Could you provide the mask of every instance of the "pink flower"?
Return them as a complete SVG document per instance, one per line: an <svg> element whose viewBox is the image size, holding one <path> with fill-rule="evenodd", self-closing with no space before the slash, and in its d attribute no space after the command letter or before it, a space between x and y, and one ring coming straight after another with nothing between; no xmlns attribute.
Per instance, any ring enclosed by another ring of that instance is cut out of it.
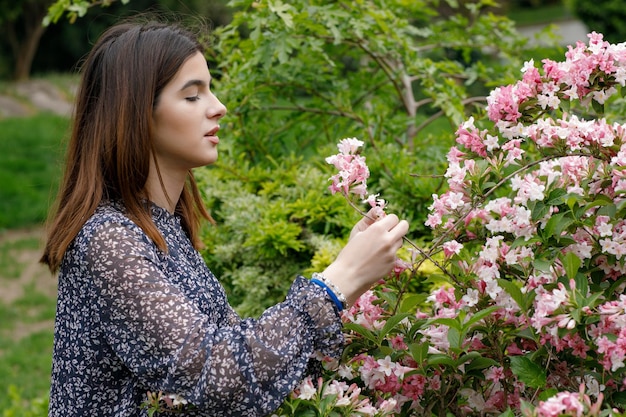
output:
<svg viewBox="0 0 626 417"><path fill-rule="evenodd" d="M338 144L338 148L340 153L344 155L352 155L357 153L359 149L363 146L364 142L359 140L355 138L346 138L341 140Z"/></svg>
<svg viewBox="0 0 626 417"><path fill-rule="evenodd" d="M317 393L317 388L313 384L311 377L306 377L300 384L297 390L298 393L297 398L308 400L313 398Z"/></svg>
<svg viewBox="0 0 626 417"><path fill-rule="evenodd" d="M393 348L398 351L403 351L408 349L407 345L404 341L404 336L400 334L399 334L390 338L389 340Z"/></svg>
<svg viewBox="0 0 626 417"><path fill-rule="evenodd" d="M382 321L384 310L380 305L373 303L379 298L370 290L360 296L354 304L348 311L344 311L343 316L344 320L351 321L361 325L368 329L379 329L384 325L384 321Z"/></svg>
<svg viewBox="0 0 626 417"><path fill-rule="evenodd" d="M495 367L491 366L486 372L485 370L485 378L494 382L497 382L505 378L504 372L504 368L502 367Z"/></svg>
<svg viewBox="0 0 626 417"><path fill-rule="evenodd" d="M326 162L333 165L340 173L334 175L329 179L333 182L329 188L332 194L339 192L347 196L350 192L363 197L367 195L367 189L366 182L370 174L369 169L366 164L364 157L356 154L358 150L364 143L354 138L349 138L340 140L338 145L339 153L326 158Z"/></svg>
<svg viewBox="0 0 626 417"><path fill-rule="evenodd" d="M370 194L364 201L372 207L376 209L373 214L377 217L381 217L385 215L384 211L388 203L383 199L378 198L379 194Z"/></svg>
<svg viewBox="0 0 626 417"><path fill-rule="evenodd" d="M537 413L538 417L557 417L562 414L566 414L574 416L581 417L584 410L584 405L580 402L578 393L561 392L545 401L540 401L539 405L537 408Z"/></svg>
<svg viewBox="0 0 626 417"><path fill-rule="evenodd" d="M517 95L515 86L509 85L510 86L499 87L493 90L487 99L488 105L488 115L491 120L495 122L502 120L508 122L517 122L521 114L519 111L519 103L520 101Z"/></svg>
<svg viewBox="0 0 626 417"><path fill-rule="evenodd" d="M475 128L472 116L463 124L462 124L456 132L456 139L457 143L461 144L471 151L483 157L486 156L485 145L483 137L484 133Z"/></svg>
<svg viewBox="0 0 626 417"><path fill-rule="evenodd" d="M444 255L447 257L451 257L451 256L456 254L458 255L463 247L463 245L454 240L446 242L442 245L444 251Z"/></svg>

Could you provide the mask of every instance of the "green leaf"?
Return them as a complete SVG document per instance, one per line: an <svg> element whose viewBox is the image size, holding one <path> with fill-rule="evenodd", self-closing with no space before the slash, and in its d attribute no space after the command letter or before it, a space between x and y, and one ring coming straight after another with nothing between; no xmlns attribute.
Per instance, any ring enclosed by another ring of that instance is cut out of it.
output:
<svg viewBox="0 0 626 417"><path fill-rule="evenodd" d="M403 297L400 306L400 312L414 312L417 306L424 302L428 296L427 294L411 294Z"/></svg>
<svg viewBox="0 0 626 417"><path fill-rule="evenodd" d="M511 245L510 248L512 249L521 246L527 246L531 245L535 243L541 242L541 240L538 236L534 236L527 240L525 237L520 237L515 239Z"/></svg>
<svg viewBox="0 0 626 417"><path fill-rule="evenodd" d="M536 202L532 208L531 213L531 218L533 221L537 221L542 218L543 218L549 213L550 209L551 208L539 200L538 202Z"/></svg>
<svg viewBox="0 0 626 417"><path fill-rule="evenodd" d="M527 327L520 330L516 332L516 335L522 338L524 338L530 340L536 341L536 337L532 328L531 327ZM533 294L537 294L534 291Z"/></svg>
<svg viewBox="0 0 626 417"><path fill-rule="evenodd" d="M454 328L449 328L447 335L447 338L450 344L450 348L455 349L459 349L461 346L462 340L461 333L458 329Z"/></svg>
<svg viewBox="0 0 626 417"><path fill-rule="evenodd" d="M584 211L587 212L591 209L595 207L600 207L610 205L614 205L613 200L609 197L603 194L600 194L595 197L595 199L584 206Z"/></svg>
<svg viewBox="0 0 626 417"><path fill-rule="evenodd" d="M626 392L621 391L623 392L614 393L611 397L611 402L617 405L622 405L622 406L626 405Z"/></svg>
<svg viewBox="0 0 626 417"><path fill-rule="evenodd" d="M536 270L544 272L550 272L552 265L553 264L549 261L544 259L535 259L533 262L533 266Z"/></svg>
<svg viewBox="0 0 626 417"><path fill-rule="evenodd" d="M462 355L458 358L456 362L456 366L457 368L466 363L476 359L477 358L481 357L480 353L476 351L471 351L467 353Z"/></svg>
<svg viewBox="0 0 626 417"><path fill-rule="evenodd" d="M331 394L323 397L319 403L319 408L322 415L326 415L327 410L328 410L333 407L334 403L335 402L337 398L337 394Z"/></svg>
<svg viewBox="0 0 626 417"><path fill-rule="evenodd" d="M607 202L608 197L603 195L604 199L599 198L595 201L602 201L606 204L602 204L600 208L598 209L597 214L598 215L604 215L614 219L615 215L616 217L617 207L614 203L613 205L613 200L608 200Z"/></svg>
<svg viewBox="0 0 626 417"><path fill-rule="evenodd" d="M545 235L548 237L554 237L558 240L563 232L568 226L574 222L574 220L568 212L558 213L554 215L548 220L544 229Z"/></svg>
<svg viewBox="0 0 626 417"><path fill-rule="evenodd" d="M557 188L549 193L548 198L547 196L546 203L549 205L554 206L559 205L565 202L565 198L568 194L566 190L562 188Z"/></svg>
<svg viewBox="0 0 626 417"><path fill-rule="evenodd" d="M526 297L521 291L520 287L515 283L511 281L504 279L498 279L498 285L505 290L523 311L527 309Z"/></svg>
<svg viewBox="0 0 626 417"><path fill-rule="evenodd" d="M463 330L469 329L469 327L475 323L476 323L489 315L493 312L501 308L497 306L492 306L487 308L486 308L479 311L470 318L464 325Z"/></svg>
<svg viewBox="0 0 626 417"><path fill-rule="evenodd" d="M395 315L388 318L385 324L381 330L378 337L378 344L382 343L383 338L388 335L390 331L394 329L400 322L408 317L413 316L413 314L409 313L400 313Z"/></svg>
<svg viewBox="0 0 626 417"><path fill-rule="evenodd" d="M582 273L578 272L575 278L576 291L583 299L584 301L589 291L589 284L587 274Z"/></svg>
<svg viewBox="0 0 626 417"><path fill-rule="evenodd" d="M465 365L465 371L467 372L475 370L485 369L492 366L498 366L499 364L498 362L492 359L480 356L475 358L469 363Z"/></svg>
<svg viewBox="0 0 626 417"><path fill-rule="evenodd" d="M511 370L515 376L516 375L520 381L532 388L541 388L545 386L547 378L545 370L525 356L510 356Z"/></svg>
<svg viewBox="0 0 626 417"><path fill-rule="evenodd" d="M597 114L602 115L605 113L605 107L603 103L602 104L596 101L597 100L592 100L592 107Z"/></svg>
<svg viewBox="0 0 626 417"><path fill-rule="evenodd" d="M608 289L606 292L608 294L613 294L617 288L621 286L626 280L626 276L619 277Z"/></svg>
<svg viewBox="0 0 626 417"><path fill-rule="evenodd" d="M352 331L373 342L378 345L378 338L371 330L367 329L363 326L353 322L349 322L344 324L344 329Z"/></svg>
<svg viewBox="0 0 626 417"><path fill-rule="evenodd" d="M274 2L270 1L269 6L270 10L278 15L283 21L288 28L293 28L293 17L287 12L293 9L289 4L284 4L279 0Z"/></svg>
<svg viewBox="0 0 626 417"><path fill-rule="evenodd" d="M411 343L408 347L412 358L419 364L421 364L427 358L429 345L428 343Z"/></svg>
<svg viewBox="0 0 626 417"><path fill-rule="evenodd" d="M528 416L533 415L534 408L536 408L531 404L533 403L526 402L528 401L521 400L520 409L521 415Z"/></svg>
<svg viewBox="0 0 626 417"><path fill-rule="evenodd" d="M430 325L435 325L437 324L444 325L450 328L453 328L459 331L462 329L462 324L458 321L460 320L449 318L437 318L428 321L429 326Z"/></svg>
<svg viewBox="0 0 626 417"><path fill-rule="evenodd" d="M427 363L430 365L443 365L448 366L454 368L456 364L456 363L451 357L444 354L432 354L428 359Z"/></svg>
<svg viewBox="0 0 626 417"><path fill-rule="evenodd" d="M395 306L397 303L397 293L392 291L388 291L384 292L380 292L379 297L385 301L389 306Z"/></svg>
<svg viewBox="0 0 626 417"><path fill-rule="evenodd" d="M548 400L551 397L555 395L559 392L559 390L554 388L547 388L540 393L538 397L539 400L544 401Z"/></svg>
<svg viewBox="0 0 626 417"><path fill-rule="evenodd" d="M498 417L515 417L515 415L511 409L509 408Z"/></svg>
<svg viewBox="0 0 626 417"><path fill-rule="evenodd" d="M579 269L582 263L581 259L573 252L569 252L564 255L560 256L562 262L566 272L566 276L570 279L575 279Z"/></svg>

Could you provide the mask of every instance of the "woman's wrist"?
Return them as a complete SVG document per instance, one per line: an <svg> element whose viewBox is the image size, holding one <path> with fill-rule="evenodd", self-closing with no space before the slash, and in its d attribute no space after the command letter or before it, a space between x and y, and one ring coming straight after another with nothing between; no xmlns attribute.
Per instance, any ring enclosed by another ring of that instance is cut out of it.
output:
<svg viewBox="0 0 626 417"><path fill-rule="evenodd" d="M325 289L330 298L334 302L337 307L340 312L347 307L347 298L343 293L333 282L328 279L323 275L316 272L312 274L311 282Z"/></svg>
<svg viewBox="0 0 626 417"><path fill-rule="evenodd" d="M369 289L368 284L360 283L358 279L358 273L349 266L335 262L332 262L321 274L337 288L346 298L346 305L348 308L353 305L360 296L363 293Z"/></svg>

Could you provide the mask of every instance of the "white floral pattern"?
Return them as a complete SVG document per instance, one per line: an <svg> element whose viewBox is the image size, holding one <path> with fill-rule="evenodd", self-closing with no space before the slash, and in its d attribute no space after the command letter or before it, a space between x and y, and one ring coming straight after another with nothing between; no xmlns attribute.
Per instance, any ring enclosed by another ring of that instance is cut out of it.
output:
<svg viewBox="0 0 626 417"><path fill-rule="evenodd" d="M296 278L284 302L270 308L258 319L241 319L228 304L224 290L192 245L181 227L180 218L155 205L151 205L153 219L166 240L169 252L163 253L137 225L126 216L122 205L113 201L102 204L85 224L65 255L60 271L49 416L144 416L148 413L139 406L145 400L147 391L175 393L194 406L184 416L264 416L275 410L298 382L311 371L315 352L337 358L344 344L339 313L323 289L300 276Z"/></svg>

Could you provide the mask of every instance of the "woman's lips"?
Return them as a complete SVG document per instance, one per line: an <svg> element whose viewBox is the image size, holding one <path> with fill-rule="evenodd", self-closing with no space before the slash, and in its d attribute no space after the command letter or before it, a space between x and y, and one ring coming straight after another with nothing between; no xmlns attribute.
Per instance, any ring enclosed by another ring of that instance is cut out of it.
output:
<svg viewBox="0 0 626 417"><path fill-rule="evenodd" d="M216 145L219 143L219 137L214 135L205 135L205 138L212 143Z"/></svg>
<svg viewBox="0 0 626 417"><path fill-rule="evenodd" d="M219 136L218 138L217 133L219 130L219 126L218 126L213 129L205 134L204 137L208 140L216 145L219 143Z"/></svg>

